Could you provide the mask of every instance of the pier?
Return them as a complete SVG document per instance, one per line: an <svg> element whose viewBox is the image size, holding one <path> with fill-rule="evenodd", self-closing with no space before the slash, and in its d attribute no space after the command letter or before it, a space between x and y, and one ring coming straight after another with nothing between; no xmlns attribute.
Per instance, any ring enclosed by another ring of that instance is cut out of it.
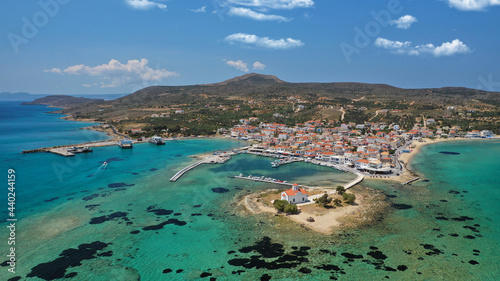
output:
<svg viewBox="0 0 500 281"><path fill-rule="evenodd" d="M24 150L22 152L23 154L43 152L49 152L63 156L69 157L75 155L70 155L66 153L59 153L62 151L59 149L70 149L74 147L96 147L113 146L118 145L119 141L122 141L117 139L112 140L98 141L82 143L55 146ZM169 138L163 140L190 139L195 139L192 137L185 137L181 138ZM143 141L134 140L133 143L134 144L147 142L147 140Z"/></svg>
<svg viewBox="0 0 500 281"><path fill-rule="evenodd" d="M283 181L268 177L262 176L259 177L250 175L248 176L244 176L241 174L233 177L236 178L255 181L268 183L279 184L279 185L292 186L293 184L286 181ZM343 186L346 190L354 186L364 180L364 175L361 174L356 172L357 178ZM305 188L314 189L318 188L316 187L306 186L302 185Z"/></svg>
<svg viewBox="0 0 500 281"><path fill-rule="evenodd" d="M64 148L56 148L48 150L48 152L49 152L66 157L70 157L75 156L75 154L71 152L69 152L68 153L67 148L62 147Z"/></svg>
<svg viewBox="0 0 500 281"><path fill-rule="evenodd" d="M344 186L344 187L346 190L354 186L362 181L363 181L364 177L364 175L360 173L356 173L356 174L358 177L352 181L348 183L345 185Z"/></svg>
<svg viewBox="0 0 500 281"><path fill-rule="evenodd" d="M248 176L244 176L241 174L233 177L236 178L255 181L261 182L270 183L288 186L292 186L293 184L286 181L283 181L268 177L262 176L259 177L250 175ZM301 185L302 186L305 188L315 189L316 187L307 186Z"/></svg>
<svg viewBox="0 0 500 281"><path fill-rule="evenodd" d="M67 149L70 149L74 147L80 147L85 146L90 148L91 147L97 147L110 146L117 145L117 141L115 140L111 140L113 141L100 141L83 143L70 145L65 145L49 147L27 150L22 151L23 154L31 153L44 152L50 152L59 155L67 157L71 157L76 155L72 152L68 152Z"/></svg>
<svg viewBox="0 0 500 281"><path fill-rule="evenodd" d="M189 171L197 167L202 164L213 164L218 163L222 164L229 160L232 157L229 155L222 156L216 155L212 155L194 163L193 163L177 172L170 180L171 182L175 182L176 181L182 176Z"/></svg>
<svg viewBox="0 0 500 281"><path fill-rule="evenodd" d="M402 185L406 185L415 181L419 180L419 177L417 177L415 178L410 180L406 182L402 183Z"/></svg>

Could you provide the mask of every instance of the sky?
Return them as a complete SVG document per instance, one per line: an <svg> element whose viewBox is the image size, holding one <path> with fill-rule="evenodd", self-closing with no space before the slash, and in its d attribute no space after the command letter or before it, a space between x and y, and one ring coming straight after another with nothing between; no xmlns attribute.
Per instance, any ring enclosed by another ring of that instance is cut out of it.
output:
<svg viewBox="0 0 500 281"><path fill-rule="evenodd" d="M185 85L214 83L252 72L274 75L287 82L356 82L389 84L400 88L465 87L500 92L500 0L300 0L36 0L1 0L0 8L0 92L27 92L35 94L97 94L130 93L150 85Z"/></svg>

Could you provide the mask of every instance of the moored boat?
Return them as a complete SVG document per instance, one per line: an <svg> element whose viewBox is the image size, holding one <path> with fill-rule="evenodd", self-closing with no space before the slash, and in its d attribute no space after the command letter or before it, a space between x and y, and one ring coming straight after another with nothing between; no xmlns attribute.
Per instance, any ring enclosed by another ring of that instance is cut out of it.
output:
<svg viewBox="0 0 500 281"><path fill-rule="evenodd" d="M87 146L83 147L79 147L73 146L75 147L69 148L68 147L67 152L72 153L83 153L92 152L92 149Z"/></svg>
<svg viewBox="0 0 500 281"><path fill-rule="evenodd" d="M123 139L118 142L119 147L124 148L131 148L133 147L133 143L132 140L128 139Z"/></svg>
<svg viewBox="0 0 500 281"><path fill-rule="evenodd" d="M165 143L162 138L156 135L152 137L151 137L149 141L151 143L153 143L157 145L164 145Z"/></svg>

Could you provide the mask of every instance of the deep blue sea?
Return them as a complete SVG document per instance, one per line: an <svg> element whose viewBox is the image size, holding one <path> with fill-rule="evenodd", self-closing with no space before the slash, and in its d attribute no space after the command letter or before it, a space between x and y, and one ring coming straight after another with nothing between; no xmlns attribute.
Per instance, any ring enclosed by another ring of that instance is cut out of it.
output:
<svg viewBox="0 0 500 281"><path fill-rule="evenodd" d="M270 159L248 155L238 155L225 164L203 165L189 172L175 183L168 181L178 170L195 161L191 156L236 148L248 144L241 141L217 139L198 139L169 141L163 146L142 143L127 151L115 146L95 148L93 152L68 158L48 153L20 154L25 149L106 139L105 134L79 129L90 124L60 120L61 116L45 113L54 109L43 106L25 106L9 102L0 102L0 172L7 176L7 169L16 169L16 215L18 219L16 231L16 273L10 273L5 262L0 268L0 281L18 276L25 280L188 280L498 280L500 275L498 209L500 197L497 173L500 167L500 144L498 140L448 142L425 146L414 159L413 166L423 179L411 185L366 180L352 191L356 193L373 190L386 196L383 203L393 206L378 214L376 222L363 227L342 229L333 235L327 236L308 230L284 218L270 215L249 215L238 203L241 196L276 186L230 178L238 173L270 176L303 184L334 187L352 180L355 176L300 162L273 169L269 166ZM0 252L6 261L8 231L2 226ZM3 222L7 216L7 196L6 185L0 210ZM215 193L214 188L227 189L225 193ZM106 169L99 168L105 160L108 164ZM442 154L443 150L460 154Z"/></svg>

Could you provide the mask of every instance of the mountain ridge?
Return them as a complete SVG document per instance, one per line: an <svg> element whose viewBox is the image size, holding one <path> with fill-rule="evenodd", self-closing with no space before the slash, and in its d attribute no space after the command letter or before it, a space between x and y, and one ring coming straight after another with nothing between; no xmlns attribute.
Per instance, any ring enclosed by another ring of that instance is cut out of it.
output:
<svg viewBox="0 0 500 281"><path fill-rule="evenodd" d="M321 103L330 106L344 107L354 103L361 107L380 108L408 107L409 103L414 108L422 108L430 110L452 106L483 105L488 108L500 106L500 92L489 92L461 87L426 88L418 89L404 89L385 84L373 84L354 82L313 83L309 82L297 83L286 82L273 75L266 75L255 73L250 73L216 83L208 84L177 86L150 86L116 99L107 101L101 100L79 99L68 97L68 101L64 101L64 97L38 99L30 104L41 103L65 108L60 112L78 117L108 120L138 118L153 114L153 108L186 108L199 111L208 106L219 105L258 103L269 106L279 107L292 98L307 104Z"/></svg>

